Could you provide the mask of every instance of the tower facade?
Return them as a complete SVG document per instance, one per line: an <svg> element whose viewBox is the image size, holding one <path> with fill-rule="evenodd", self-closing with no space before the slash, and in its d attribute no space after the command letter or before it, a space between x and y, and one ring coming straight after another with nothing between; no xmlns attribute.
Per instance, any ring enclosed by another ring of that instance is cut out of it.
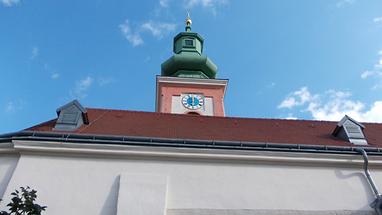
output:
<svg viewBox="0 0 382 215"><path fill-rule="evenodd" d="M158 76L156 82L157 86L156 105L156 112L184 114L193 114L213 116L225 116L224 105L224 96L228 81L225 79L215 79L217 72L217 67L207 56L203 55L204 40L200 34L191 31L191 20L188 16L186 20L185 32L181 32L174 37L173 48L174 55L164 62L161 66L161 76Z"/></svg>

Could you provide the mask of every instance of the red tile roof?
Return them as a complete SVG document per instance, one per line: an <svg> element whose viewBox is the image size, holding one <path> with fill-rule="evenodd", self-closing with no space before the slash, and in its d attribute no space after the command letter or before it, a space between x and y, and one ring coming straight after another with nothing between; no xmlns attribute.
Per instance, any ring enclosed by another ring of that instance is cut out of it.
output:
<svg viewBox="0 0 382 215"><path fill-rule="evenodd" d="M133 136L190 139L207 140L240 141L299 144L325 145L346 146L352 146L351 143L341 140L331 135L338 122L322 121L302 120L267 119L249 118L223 117L215 117L191 115L169 114L163 113L115 110L87 108L87 112L90 124L83 125L78 129L69 133L84 134ZM378 147L382 147L382 124L376 123L363 123L365 126L364 132L370 146ZM54 119L27 129L27 131L62 132L53 130L56 120Z"/></svg>

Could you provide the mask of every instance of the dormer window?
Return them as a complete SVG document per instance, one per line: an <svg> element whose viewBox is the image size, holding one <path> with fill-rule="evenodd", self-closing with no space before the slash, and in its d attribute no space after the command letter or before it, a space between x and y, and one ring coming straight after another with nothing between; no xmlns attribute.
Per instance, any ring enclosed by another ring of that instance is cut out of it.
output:
<svg viewBox="0 0 382 215"><path fill-rule="evenodd" d="M70 131L74 130L78 128L82 125L84 124L88 124L88 121L86 109L76 100L73 101L57 109L57 113L58 117L54 129L57 130L66 130Z"/></svg>
<svg viewBox="0 0 382 215"><path fill-rule="evenodd" d="M188 47L194 47L194 40L190 39L185 39L184 41L184 45Z"/></svg>
<svg viewBox="0 0 382 215"><path fill-rule="evenodd" d="M345 115L337 125L334 131L333 130L333 135L344 140L348 141L353 144L358 145L368 145L367 141L363 132L363 128L364 130L365 126L350 117L346 115Z"/></svg>

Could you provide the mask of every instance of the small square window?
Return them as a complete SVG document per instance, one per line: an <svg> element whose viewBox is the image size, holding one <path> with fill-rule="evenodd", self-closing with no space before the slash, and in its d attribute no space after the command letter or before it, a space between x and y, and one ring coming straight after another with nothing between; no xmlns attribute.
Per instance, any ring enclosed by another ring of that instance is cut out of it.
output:
<svg viewBox="0 0 382 215"><path fill-rule="evenodd" d="M185 45L188 46L194 46L193 40L187 39L185 41Z"/></svg>

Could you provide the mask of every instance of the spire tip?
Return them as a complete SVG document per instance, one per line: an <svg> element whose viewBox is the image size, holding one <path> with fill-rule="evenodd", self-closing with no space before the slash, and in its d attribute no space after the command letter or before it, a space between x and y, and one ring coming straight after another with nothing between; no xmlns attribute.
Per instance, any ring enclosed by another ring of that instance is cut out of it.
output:
<svg viewBox="0 0 382 215"><path fill-rule="evenodd" d="M186 26L186 28L185 28L187 32L191 31L192 20L191 20L189 11L187 11Z"/></svg>

